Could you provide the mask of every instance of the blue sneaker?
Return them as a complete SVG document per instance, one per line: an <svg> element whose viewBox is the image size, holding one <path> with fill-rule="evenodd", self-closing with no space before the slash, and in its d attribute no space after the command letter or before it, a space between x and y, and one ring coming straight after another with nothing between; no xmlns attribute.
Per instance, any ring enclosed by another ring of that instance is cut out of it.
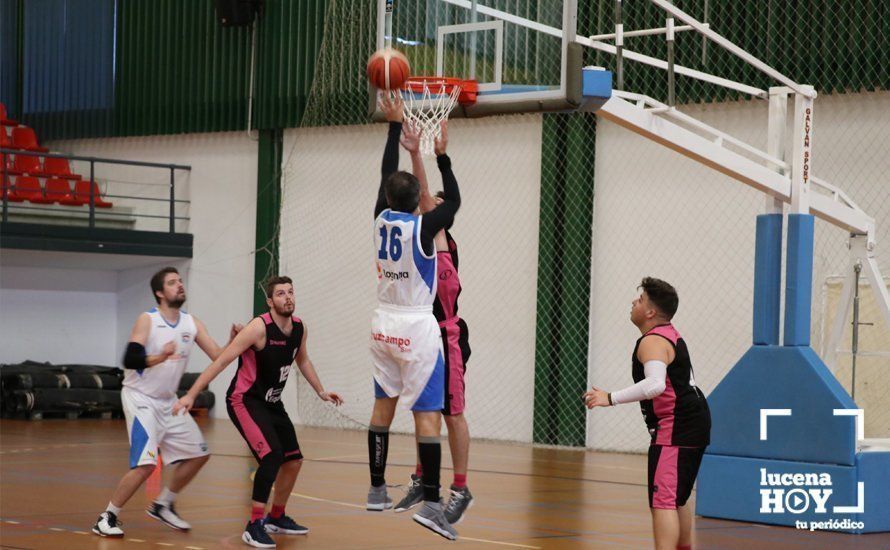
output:
<svg viewBox="0 0 890 550"><path fill-rule="evenodd" d="M276 548L275 542L266 532L265 527L265 523L263 519L258 519L248 523L242 536L243 541L250 546L258 548Z"/></svg>
<svg viewBox="0 0 890 550"><path fill-rule="evenodd" d="M297 535L303 535L308 534L309 528L297 524L293 519L286 515L282 515L278 520L267 515L264 521L266 533L271 533Z"/></svg>

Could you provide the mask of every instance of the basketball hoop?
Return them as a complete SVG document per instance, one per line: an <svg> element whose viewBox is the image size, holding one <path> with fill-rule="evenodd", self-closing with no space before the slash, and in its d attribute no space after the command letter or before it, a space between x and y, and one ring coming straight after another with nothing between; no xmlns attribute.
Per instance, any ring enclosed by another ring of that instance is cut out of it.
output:
<svg viewBox="0 0 890 550"><path fill-rule="evenodd" d="M434 143L441 133L441 122L447 118L456 104L469 105L475 102L478 89L476 81L445 77L420 77L416 76L408 79L400 92L404 105L404 117L406 123L420 130L420 150L424 156L434 156Z"/></svg>

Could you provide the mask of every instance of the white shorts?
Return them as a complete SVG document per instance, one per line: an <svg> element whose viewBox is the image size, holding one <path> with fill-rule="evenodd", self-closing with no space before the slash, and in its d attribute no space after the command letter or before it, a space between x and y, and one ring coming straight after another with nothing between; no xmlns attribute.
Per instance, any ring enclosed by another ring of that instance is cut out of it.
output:
<svg viewBox="0 0 890 550"><path fill-rule="evenodd" d="M159 449L164 465L183 460L209 455L208 447L198 426L190 414L184 413L174 416L171 411L176 399L160 399L151 397L124 386L121 392L121 400L126 420L130 444L130 468L146 465L156 465Z"/></svg>
<svg viewBox="0 0 890 550"><path fill-rule="evenodd" d="M401 397L400 403L407 408L419 411L429 411L440 410L444 404L444 363L440 328L430 308L415 311L379 306L373 313L370 348L374 369L375 391L376 397Z"/></svg>

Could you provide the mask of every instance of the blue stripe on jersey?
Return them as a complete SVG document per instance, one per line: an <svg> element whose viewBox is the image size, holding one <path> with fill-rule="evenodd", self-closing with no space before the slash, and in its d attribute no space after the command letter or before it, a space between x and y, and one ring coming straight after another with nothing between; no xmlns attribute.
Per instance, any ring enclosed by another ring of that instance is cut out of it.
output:
<svg viewBox="0 0 890 550"><path fill-rule="evenodd" d="M159 313L159 315L165 323L166 324L171 328L176 328L181 320L182 318L181 312L182 314L185 311L181 310L180 311L180 315L175 324L170 324L163 315ZM153 313L158 312L157 308L152 308L149 312L149 313Z"/></svg>
<svg viewBox="0 0 890 550"><path fill-rule="evenodd" d="M384 220L389 222L398 221L415 221L418 217L410 213L408 213L393 211L390 209L385 209L380 215Z"/></svg>
<svg viewBox="0 0 890 550"><path fill-rule="evenodd" d="M435 281L436 273L436 258L427 258L423 255L420 231L420 223L414 223L414 229L413 258L416 267L422 279L432 294Z"/></svg>
<svg viewBox="0 0 890 550"><path fill-rule="evenodd" d="M129 459L130 459L130 469L137 467L140 458L149 440L149 437L146 431L140 422L138 418L134 418L131 434L131 443Z"/></svg>

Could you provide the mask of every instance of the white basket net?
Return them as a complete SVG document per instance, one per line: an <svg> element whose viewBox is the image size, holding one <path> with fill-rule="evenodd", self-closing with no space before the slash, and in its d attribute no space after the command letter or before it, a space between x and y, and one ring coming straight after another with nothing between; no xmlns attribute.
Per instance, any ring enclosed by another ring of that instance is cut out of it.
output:
<svg viewBox="0 0 890 550"><path fill-rule="evenodd" d="M423 155L429 157L434 155L434 141L441 136L441 124L449 115L457 103L462 87L452 80L427 78L425 79L409 79L405 89L399 91L403 101L405 124L420 130L420 150Z"/></svg>

